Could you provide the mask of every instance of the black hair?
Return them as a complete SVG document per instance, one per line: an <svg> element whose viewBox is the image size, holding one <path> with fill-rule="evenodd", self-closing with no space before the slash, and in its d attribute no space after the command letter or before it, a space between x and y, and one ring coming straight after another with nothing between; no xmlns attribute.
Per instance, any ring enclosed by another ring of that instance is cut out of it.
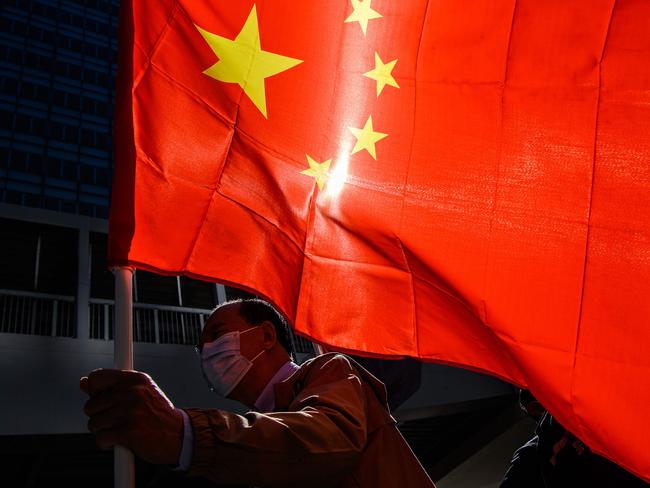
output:
<svg viewBox="0 0 650 488"><path fill-rule="evenodd" d="M258 298L247 298L243 299L235 299L223 303L218 306L215 311L226 305L235 304L240 304L239 315L251 325L258 325L265 321L271 322L275 329L277 341L285 349L289 356L293 358L293 350L289 327L286 320L272 305L265 301Z"/></svg>

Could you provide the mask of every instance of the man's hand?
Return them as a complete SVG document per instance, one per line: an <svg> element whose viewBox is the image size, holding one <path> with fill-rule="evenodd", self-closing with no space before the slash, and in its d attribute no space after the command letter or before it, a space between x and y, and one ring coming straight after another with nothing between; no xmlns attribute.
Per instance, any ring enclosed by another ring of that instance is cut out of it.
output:
<svg viewBox="0 0 650 488"><path fill-rule="evenodd" d="M89 431L95 434L97 445L104 450L120 444L129 449L142 459L154 464L176 465L179 459L183 436L183 417L152 379L145 373L133 371L106 369L98 369L80 379L80 389L90 396L84 407L84 411L89 418L88 425Z"/></svg>

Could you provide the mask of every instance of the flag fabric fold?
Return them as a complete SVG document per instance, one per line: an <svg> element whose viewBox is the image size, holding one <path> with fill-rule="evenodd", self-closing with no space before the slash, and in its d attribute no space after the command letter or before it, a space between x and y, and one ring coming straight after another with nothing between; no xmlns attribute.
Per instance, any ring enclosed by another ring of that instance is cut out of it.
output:
<svg viewBox="0 0 650 488"><path fill-rule="evenodd" d="M589 447L650 481L648 405L650 401L650 118L650 4L642 0L506 1L353 0L336 2L248 1L225 3L174 0L122 2L118 94L115 123L115 172L109 235L109 261L162 273L180 274L242 286L269 299L285 313L299 333L336 349L378 357L412 357L486 372L531 390L554 416Z"/></svg>

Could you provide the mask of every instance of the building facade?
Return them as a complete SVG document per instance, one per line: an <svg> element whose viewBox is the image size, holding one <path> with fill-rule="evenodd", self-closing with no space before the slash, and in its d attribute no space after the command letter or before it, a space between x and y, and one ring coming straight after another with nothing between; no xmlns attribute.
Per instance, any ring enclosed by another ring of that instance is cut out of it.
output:
<svg viewBox="0 0 650 488"><path fill-rule="evenodd" d="M118 1L94 0L89 1L49 0L7 0L2 2L0 21L0 109L2 118L0 139L0 202L106 219L108 214L111 179L111 128L117 55Z"/></svg>

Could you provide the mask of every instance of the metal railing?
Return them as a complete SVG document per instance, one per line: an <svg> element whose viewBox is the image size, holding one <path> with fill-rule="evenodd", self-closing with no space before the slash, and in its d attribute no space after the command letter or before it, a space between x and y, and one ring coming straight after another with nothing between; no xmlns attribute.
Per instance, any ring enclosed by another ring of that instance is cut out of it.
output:
<svg viewBox="0 0 650 488"><path fill-rule="evenodd" d="M290 328L290 332L293 350L297 353L308 354L314 354L314 347L312 343L307 339L294 333L293 329Z"/></svg>
<svg viewBox="0 0 650 488"><path fill-rule="evenodd" d="M133 341L163 344L176 344L193 345L198 344L201 332L212 310L183 307L133 303ZM114 301L90 298L90 339L113 340L113 325ZM291 330L291 340L294 351L298 353L314 354L313 344L309 340L297 335Z"/></svg>
<svg viewBox="0 0 650 488"><path fill-rule="evenodd" d="M194 308L133 303L133 341L163 344L177 344L192 345L197 344L205 321L210 314L211 310ZM89 338L94 339L113 340L113 332L114 300L90 299L90 308L89 321L90 331Z"/></svg>
<svg viewBox="0 0 650 488"><path fill-rule="evenodd" d="M0 333L10 333L59 337L76 337L76 321L75 298L71 296L63 296L24 291L0 289ZM133 303L133 341L160 344L194 345L198 343L202 329L212 310L208 309ZM90 298L89 303L89 339L113 340L114 300ZM313 353L313 346L311 342L291 332L291 339L294 350L299 353Z"/></svg>
<svg viewBox="0 0 650 488"><path fill-rule="evenodd" d="M0 289L0 332L30 335L37 335L59 337L76 337L76 323L75 299L73 296L64 296L24 291Z"/></svg>

